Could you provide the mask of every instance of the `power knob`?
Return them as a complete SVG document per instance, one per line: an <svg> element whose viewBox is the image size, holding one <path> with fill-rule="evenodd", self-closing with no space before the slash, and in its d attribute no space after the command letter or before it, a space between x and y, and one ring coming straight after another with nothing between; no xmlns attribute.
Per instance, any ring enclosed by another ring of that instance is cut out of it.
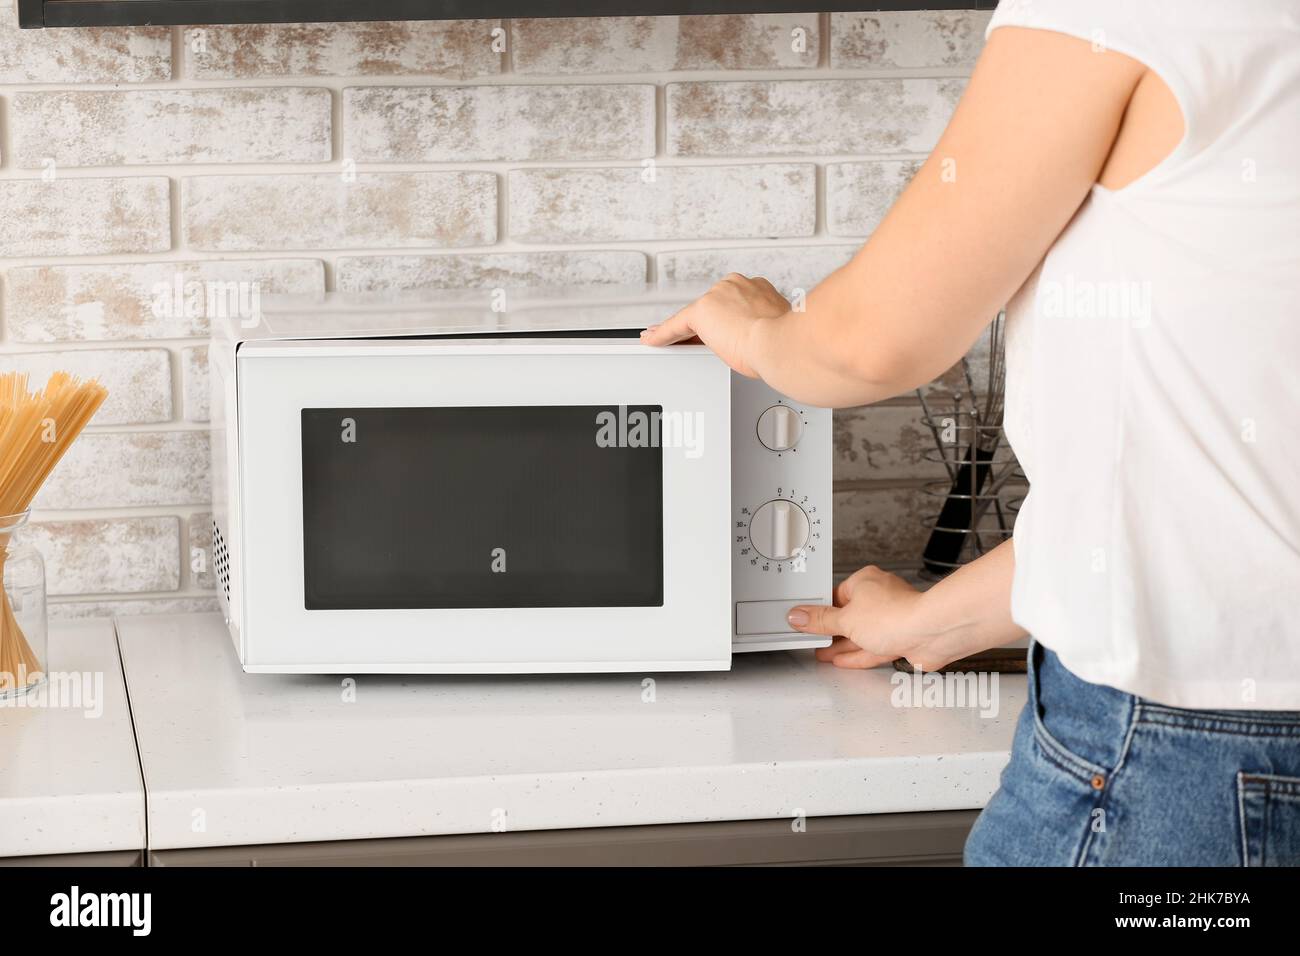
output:
<svg viewBox="0 0 1300 956"><path fill-rule="evenodd" d="M801 436L803 424L801 417L797 411L785 405L775 405L765 410L760 416L757 425L757 432L760 442L769 449L775 451L785 451L793 448Z"/></svg>
<svg viewBox="0 0 1300 956"><path fill-rule="evenodd" d="M751 519L749 528L751 543L762 556L771 560L783 561L794 557L806 547L809 536L809 520L807 514L796 504L783 500L774 500L764 504L757 509Z"/></svg>

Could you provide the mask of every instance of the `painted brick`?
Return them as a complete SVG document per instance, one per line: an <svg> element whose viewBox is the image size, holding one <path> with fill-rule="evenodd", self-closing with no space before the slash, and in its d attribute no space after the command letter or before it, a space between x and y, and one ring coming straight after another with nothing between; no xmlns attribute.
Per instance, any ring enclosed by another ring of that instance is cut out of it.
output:
<svg viewBox="0 0 1300 956"><path fill-rule="evenodd" d="M697 82L669 84L667 88L667 151L674 156L754 156L780 154L843 154L923 152L931 149L946 125L965 83L961 79L851 79Z"/></svg>
<svg viewBox="0 0 1300 956"><path fill-rule="evenodd" d="M714 249L692 249L663 252L657 255L657 270L661 283L716 281L731 272L766 278L784 294L790 297L795 289L809 290L824 278L849 260L859 247L855 245L820 245L816 246L772 246Z"/></svg>
<svg viewBox="0 0 1300 956"><path fill-rule="evenodd" d="M217 612L219 608L216 597L176 597L168 598L85 601L51 601L48 607L50 620L71 620L145 614L188 614Z"/></svg>
<svg viewBox="0 0 1300 956"><path fill-rule="evenodd" d="M477 86L471 87L358 87L343 91L344 156L360 162L458 162L488 160L585 160L645 158L655 154L655 87L646 85Z"/></svg>
<svg viewBox="0 0 1300 956"><path fill-rule="evenodd" d="M157 163L322 162L331 159L331 93L326 89L285 87L237 89L25 92L13 95L10 123L17 166L40 169L50 159L58 166L128 165Z"/></svg>
<svg viewBox="0 0 1300 956"><path fill-rule="evenodd" d="M183 418L191 422L208 422L209 415L208 346L195 346L182 349L181 358Z"/></svg>
<svg viewBox="0 0 1300 956"><path fill-rule="evenodd" d="M837 491L834 495L835 543L834 562L837 570L850 572L868 564L919 565L948 488L943 482L927 487L898 487L867 490ZM986 551L1006 539L1026 490L1023 484L1007 483L999 494L1005 505L1004 518L1009 522L1006 529L1000 529L997 515L990 509L981 524L980 541ZM973 539L969 539L962 562L974 558Z"/></svg>
<svg viewBox="0 0 1300 956"><path fill-rule="evenodd" d="M169 352L163 348L148 349L119 349L71 350L12 354L0 361L0 368L29 373L32 388L42 387L52 373L61 370L85 378L96 378L108 388L108 397L92 419L94 425L148 424L170 421L173 413Z"/></svg>
<svg viewBox="0 0 1300 956"><path fill-rule="evenodd" d="M810 68L818 65L819 19L816 13L746 15L524 19L511 21L512 61L515 72L528 74L633 73L681 70Z"/></svg>
<svg viewBox="0 0 1300 956"><path fill-rule="evenodd" d="M218 79L278 76L384 76L429 74L457 80L500 73L503 55L493 50L492 30L500 28L500 20L461 20L457 21L425 21L236 25L190 28L184 33L188 49L186 74L197 79Z"/></svg>
<svg viewBox="0 0 1300 956"><path fill-rule="evenodd" d="M832 13L830 28L830 64L835 69L935 68L940 67L970 68L974 63L983 45L983 35L992 13L979 11L912 11L905 12Z"/></svg>
<svg viewBox="0 0 1300 956"><path fill-rule="evenodd" d="M110 594L176 591L180 582L179 520L172 516L40 522L32 524L26 531L27 540L39 550L45 560L48 592L51 596L79 594Z"/></svg>
<svg viewBox="0 0 1300 956"><path fill-rule="evenodd" d="M0 3L0 83L106 83L161 82L171 78L171 30L165 27L98 28L88 29L18 29L16 2Z"/></svg>
<svg viewBox="0 0 1300 956"><path fill-rule="evenodd" d="M212 540L212 513L196 513L187 518L187 545L185 556L189 569L190 581L193 587L212 591L216 586L216 577L213 565Z"/></svg>
<svg viewBox="0 0 1300 956"><path fill-rule="evenodd" d="M852 569L872 564L919 561L936 515L941 507L941 500L920 488L904 487L834 492L834 562L836 566Z"/></svg>
<svg viewBox="0 0 1300 956"><path fill-rule="evenodd" d="M920 162L910 160L828 164L826 175L827 229L833 236L866 236L874 230L920 167Z"/></svg>
<svg viewBox="0 0 1300 956"><path fill-rule="evenodd" d="M929 428L922 422L922 409L918 406L892 405L875 405L836 410L834 417L834 475L836 480L905 479L943 479L948 473L938 457L938 449Z"/></svg>
<svg viewBox="0 0 1300 956"><path fill-rule="evenodd" d="M8 337L19 342L86 341L192 337L206 335L209 329L209 302L219 309L229 306L232 298L217 294L237 283L260 294L324 292L325 284L323 263L315 259L283 259L122 263L15 267L8 270L3 290Z"/></svg>
<svg viewBox="0 0 1300 956"><path fill-rule="evenodd" d="M6 225L0 236L0 257L146 253L166 251L170 245L170 215L169 182L165 177L142 177L107 179L69 179L65 177L47 181L42 179L0 180L0 221Z"/></svg>
<svg viewBox="0 0 1300 956"><path fill-rule="evenodd" d="M44 509L205 504L211 500L209 441L207 431L166 431L162 432L87 433L80 436L57 466L35 499L33 508Z"/></svg>
<svg viewBox="0 0 1300 956"><path fill-rule="evenodd" d="M202 176L185 179L182 194L184 233L191 248L213 251L237 250L342 248L363 246L396 247L424 246L447 247L489 244L496 240L497 176L486 172L437 171L401 173L360 173L351 182L336 174L224 176Z"/></svg>
<svg viewBox="0 0 1300 956"><path fill-rule="evenodd" d="M527 242L786 237L811 236L815 226L815 173L811 164L769 164L697 167L540 169L512 170L509 175L510 230L514 238Z"/></svg>
<svg viewBox="0 0 1300 956"><path fill-rule="evenodd" d="M618 284L645 283L647 274L646 256L642 252L630 250L585 250L577 251L518 252L458 255L340 257L337 265L338 289L350 292L436 288L504 288L528 286L563 286L613 283Z"/></svg>

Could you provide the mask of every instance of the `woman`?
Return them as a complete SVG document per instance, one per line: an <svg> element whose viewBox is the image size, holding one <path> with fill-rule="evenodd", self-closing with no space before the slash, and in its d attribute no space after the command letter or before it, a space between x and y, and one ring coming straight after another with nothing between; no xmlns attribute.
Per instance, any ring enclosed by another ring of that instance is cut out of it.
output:
<svg viewBox="0 0 1300 956"><path fill-rule="evenodd" d="M1300 378L1292 370L1300 349L1300 8L1293 0L1267 0L1225 8L1208 0L1031 1L999 7L966 93L934 151L862 251L810 292L800 314L765 280L728 276L705 296L643 337L658 346L697 336L738 372L764 380L796 400L829 407L869 403L915 389L956 363L1004 303L1008 303L1006 430L1031 483L1012 540L921 593L887 572L866 567L838 586L833 607L795 607L788 618L797 630L835 637L817 657L841 667L873 667L901 656L927 670L1031 633L1030 695L1002 783L968 838L968 864L1300 865L1300 441Z"/></svg>

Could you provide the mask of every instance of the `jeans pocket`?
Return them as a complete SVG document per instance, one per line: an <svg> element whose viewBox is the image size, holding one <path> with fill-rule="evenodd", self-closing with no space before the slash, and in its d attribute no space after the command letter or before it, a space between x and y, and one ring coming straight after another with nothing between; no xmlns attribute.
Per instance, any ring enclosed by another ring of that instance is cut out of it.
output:
<svg viewBox="0 0 1300 956"><path fill-rule="evenodd" d="M1300 777L1288 777L1258 773L1239 772L1237 776L1237 790L1240 819L1240 834L1243 865L1249 867L1300 866Z"/></svg>
<svg viewBox="0 0 1300 956"><path fill-rule="evenodd" d="M1109 771L1088 758L1063 744L1049 728L1044 718L1045 710L1042 698L1042 671L1048 663L1045 659L1045 649L1034 640L1029 647L1028 704L1033 722L1034 742L1038 751L1043 758L1058 769L1093 789L1100 789L1097 781L1105 781L1109 776ZM1053 703L1053 707L1068 707L1070 701L1058 700Z"/></svg>

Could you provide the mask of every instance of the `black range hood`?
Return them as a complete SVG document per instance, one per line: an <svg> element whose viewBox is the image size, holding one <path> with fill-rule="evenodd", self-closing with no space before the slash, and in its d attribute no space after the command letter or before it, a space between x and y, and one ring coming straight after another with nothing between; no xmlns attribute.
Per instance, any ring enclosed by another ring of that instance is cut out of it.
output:
<svg viewBox="0 0 1300 956"><path fill-rule="evenodd" d="M996 0L874 0L685 0L18 0L20 25L25 28L100 26L358 21L688 15L760 13L882 11L960 9L993 9Z"/></svg>

